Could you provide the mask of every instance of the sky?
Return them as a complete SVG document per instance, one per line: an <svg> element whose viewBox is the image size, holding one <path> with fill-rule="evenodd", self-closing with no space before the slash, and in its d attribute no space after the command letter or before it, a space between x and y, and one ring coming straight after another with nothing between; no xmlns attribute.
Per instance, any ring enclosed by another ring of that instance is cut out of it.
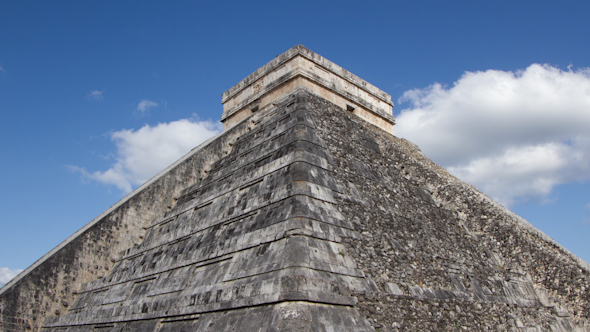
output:
<svg viewBox="0 0 590 332"><path fill-rule="evenodd" d="M3 1L0 13L0 261L0 286L134 189L194 147L220 131L221 94L262 65L298 43L305 46L389 93L394 101L395 133L417 144L427 156L520 215L581 258L590 262L590 56L590 2L586 1L272 1Z"/></svg>

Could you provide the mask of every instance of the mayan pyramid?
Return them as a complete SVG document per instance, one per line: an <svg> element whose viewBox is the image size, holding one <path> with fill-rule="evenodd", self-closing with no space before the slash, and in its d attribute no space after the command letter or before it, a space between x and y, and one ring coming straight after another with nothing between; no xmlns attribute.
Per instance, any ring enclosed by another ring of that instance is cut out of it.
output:
<svg viewBox="0 0 590 332"><path fill-rule="evenodd" d="M303 46L296 46L266 64L222 95L224 132L196 148L95 219L0 289L0 331L216 331L590 331L590 266L525 221L425 157L414 144L394 136L391 96Z"/></svg>

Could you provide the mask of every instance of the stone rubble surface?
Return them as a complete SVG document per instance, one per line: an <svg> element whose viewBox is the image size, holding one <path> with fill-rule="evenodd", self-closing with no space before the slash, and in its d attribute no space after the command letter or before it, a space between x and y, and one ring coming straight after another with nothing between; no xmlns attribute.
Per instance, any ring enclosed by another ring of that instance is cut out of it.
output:
<svg viewBox="0 0 590 332"><path fill-rule="evenodd" d="M251 130L236 138L228 154L213 164L201 181L186 188L180 195L173 209L157 218L147 227L143 242L124 252L114 265L109 275L84 285L67 314L47 318L44 331L84 331L101 327L116 331L128 328L137 320L145 324L132 329L142 331L177 330L186 327L194 330L233 331L239 326L260 326L254 330L267 331L334 331L374 331L369 322L353 308L357 300L352 292L378 292L377 287L367 279L351 257L345 254L343 239L362 237L338 210L335 196L343 194L331 175L334 163L321 139L317 136L313 117L307 116L310 111L306 93L301 92L292 96L260 118ZM176 319L165 324L160 323L172 317Z"/></svg>
<svg viewBox="0 0 590 332"><path fill-rule="evenodd" d="M590 267L526 222L496 203L473 187L460 181L425 157L415 145L377 130L369 124L349 116L320 99L311 99L311 107L318 115L318 134L326 144L335 163L333 176L339 186L347 189L344 195L337 196L341 213L352 222L363 238L344 238L348 251L361 269L379 288L378 293L357 293L359 301L356 305L378 331L438 331L442 330L495 331L590 331Z"/></svg>
<svg viewBox="0 0 590 332"><path fill-rule="evenodd" d="M248 128L237 128L207 145L159 178L142 190L125 200L108 214L90 223L84 231L66 240L58 251L42 258L34 264L40 264L28 272L27 270L15 278L15 282L7 284L0 290L0 331L39 331L46 317L66 314L76 298L75 294L84 284L105 276L109 274L120 252L142 242L146 227L159 215L169 210L182 190L199 181L210 165L226 155L232 141Z"/></svg>

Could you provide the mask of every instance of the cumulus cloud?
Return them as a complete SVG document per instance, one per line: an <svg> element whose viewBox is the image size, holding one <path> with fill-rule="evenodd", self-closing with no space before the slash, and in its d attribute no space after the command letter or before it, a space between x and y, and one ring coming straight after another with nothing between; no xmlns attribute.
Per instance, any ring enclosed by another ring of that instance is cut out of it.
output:
<svg viewBox="0 0 590 332"><path fill-rule="evenodd" d="M7 283L17 275L24 270L18 269L11 269L3 267L4 268L0 268L0 287Z"/></svg>
<svg viewBox="0 0 590 332"><path fill-rule="evenodd" d="M137 110L138 110L142 113L143 113L147 112L150 108L157 107L159 104L155 102L148 100L143 100L138 103Z"/></svg>
<svg viewBox="0 0 590 332"><path fill-rule="evenodd" d="M401 111L396 122L396 134L418 144L425 154L460 178L475 185L494 198L507 205L522 200L545 200L554 186L563 183L590 179L590 68L564 71L549 65L534 64L525 69L514 72L495 70L465 73L459 80L449 87L436 83L424 89L416 89L405 92L398 102L410 102L410 107Z"/></svg>
<svg viewBox="0 0 590 332"><path fill-rule="evenodd" d="M93 90L88 94L88 98L95 100L102 100L103 98L103 91L97 90Z"/></svg>
<svg viewBox="0 0 590 332"><path fill-rule="evenodd" d="M146 125L137 130L124 129L111 134L111 138L117 146L116 161L109 170L90 172L81 167L71 166L70 168L81 173L85 177L109 185L114 185L124 193L128 193L135 187L143 183L203 142L221 131L220 125L209 121L195 121L186 119L165 123L160 123L155 126Z"/></svg>

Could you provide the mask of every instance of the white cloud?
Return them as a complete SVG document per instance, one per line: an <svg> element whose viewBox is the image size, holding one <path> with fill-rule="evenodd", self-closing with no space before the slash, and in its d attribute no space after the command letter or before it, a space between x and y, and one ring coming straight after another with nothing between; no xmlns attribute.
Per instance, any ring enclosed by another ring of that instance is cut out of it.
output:
<svg viewBox="0 0 590 332"><path fill-rule="evenodd" d="M157 107L159 104L155 102L148 100L143 100L138 103L137 110L138 110L142 113L144 113L150 109L150 108Z"/></svg>
<svg viewBox="0 0 590 332"><path fill-rule="evenodd" d="M104 91L97 90L93 90L88 94L88 98L96 100L102 100L103 98L103 93Z"/></svg>
<svg viewBox="0 0 590 332"><path fill-rule="evenodd" d="M0 268L0 287L7 283L17 275L24 270L18 269L11 269L3 267L4 268Z"/></svg>
<svg viewBox="0 0 590 332"><path fill-rule="evenodd" d="M69 167L73 170L81 172L84 177L101 182L108 185L114 185L122 191L128 194L134 187L143 183L184 155L204 141L220 132L220 125L209 121L194 121L186 119L165 123L161 123L155 126L146 125L137 130L123 130L115 132L110 137L117 145L116 162L112 167L105 171L88 172L85 168L74 166Z"/></svg>
<svg viewBox="0 0 590 332"><path fill-rule="evenodd" d="M524 70L513 72L490 70L482 72L467 72L450 88L437 83L426 88L406 91L399 102L410 101L411 107L403 110L397 118L396 134L415 143L431 158L462 179L475 185L502 203L509 205L518 200L545 199L555 185L590 178L590 69L564 71L548 65L533 64Z"/></svg>
<svg viewBox="0 0 590 332"><path fill-rule="evenodd" d="M0 72L5 72L5 69L2 67L0 67Z"/></svg>

